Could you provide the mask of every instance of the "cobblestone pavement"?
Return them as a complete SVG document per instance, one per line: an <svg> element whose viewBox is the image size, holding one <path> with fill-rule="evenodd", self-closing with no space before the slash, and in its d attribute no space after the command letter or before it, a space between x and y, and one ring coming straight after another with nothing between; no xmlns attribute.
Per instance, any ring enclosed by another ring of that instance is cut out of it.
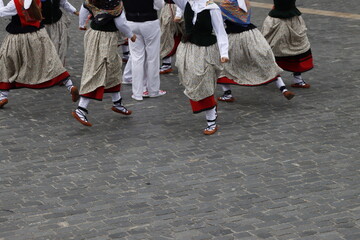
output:
<svg viewBox="0 0 360 240"><path fill-rule="evenodd" d="M129 117L119 116L111 111L111 101L108 96L103 102L92 102L89 107L89 117L94 126L90 128L82 126L71 117L71 110L75 108L63 86L40 91L24 89L12 91L7 106L0 111L0 240L41 239L59 240L70 239L100 240L107 239L195 240L268 239L336 240L341 239L360 240L359 135L360 120L359 95L360 78L359 20L304 14L317 68L303 75L312 86L309 90L295 89L296 97L288 102L273 85L254 88L234 87L235 103L219 103L219 132L211 136L204 136L201 131L205 124L203 114L193 115L188 102L178 81L176 72L162 77L162 89L169 91L164 97L136 102L130 98L130 86L123 86L124 103L135 113ZM72 25L72 39L68 67L76 84L79 84L83 61L83 32L78 31L75 16ZM345 6L342 1L315 1L305 0L298 3L300 7L355 13L360 13L359 1L349 0ZM253 8L253 22L260 26L267 13L267 9ZM1 42L5 35L6 19L1 19ZM287 72L282 76L287 84L291 84L291 75Z"/></svg>

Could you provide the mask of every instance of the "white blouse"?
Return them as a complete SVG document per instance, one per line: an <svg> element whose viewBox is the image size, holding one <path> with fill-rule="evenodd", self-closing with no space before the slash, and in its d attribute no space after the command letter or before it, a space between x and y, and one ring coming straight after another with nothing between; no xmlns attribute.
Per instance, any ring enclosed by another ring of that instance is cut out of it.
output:
<svg viewBox="0 0 360 240"><path fill-rule="evenodd" d="M220 9L211 9L210 12L212 25L217 39L217 42L219 49L221 57L225 57L228 58L228 47L229 49L228 37L224 27L224 24ZM185 10L186 5L188 2L188 0L173 0L178 7L183 11Z"/></svg>

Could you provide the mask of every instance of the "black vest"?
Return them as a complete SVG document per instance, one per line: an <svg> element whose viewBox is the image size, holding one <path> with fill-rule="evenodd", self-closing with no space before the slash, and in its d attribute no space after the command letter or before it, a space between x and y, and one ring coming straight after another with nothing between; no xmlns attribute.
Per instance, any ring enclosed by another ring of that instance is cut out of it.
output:
<svg viewBox="0 0 360 240"><path fill-rule="evenodd" d="M44 18L45 19L41 22L44 24L52 24L58 22L62 16L62 12L60 9L60 0L44 0L46 1L41 1L42 5L42 14Z"/></svg>
<svg viewBox="0 0 360 240"><path fill-rule="evenodd" d="M194 16L194 12L191 8L190 4L187 2L184 13L185 26L186 34L185 39L198 46L209 46L214 44L217 42L216 35L212 34L213 30L211 19L210 10L204 10L197 14L197 19L194 25L192 21Z"/></svg>
<svg viewBox="0 0 360 240"><path fill-rule="evenodd" d="M244 25L238 24L234 22L227 20L225 20L226 28L226 29L227 34L236 33L240 33L251 30L256 28L256 26L251 23L247 25Z"/></svg>
<svg viewBox="0 0 360 240"><path fill-rule="evenodd" d="M291 18L295 16L300 16L301 14L301 12L297 9L296 4L296 0L274 0L274 8L269 12L269 16L276 18L282 18L286 19L287 18Z"/></svg>
<svg viewBox="0 0 360 240"><path fill-rule="evenodd" d="M17 15L16 15L12 17L11 22L7 25L6 30L8 33L13 34L22 34L35 32L44 27L43 23L42 25L41 23L40 28L38 28L34 26L27 26L23 27L21 24L20 17Z"/></svg>
<svg viewBox="0 0 360 240"><path fill-rule="evenodd" d="M152 21L158 19L157 12L154 8L154 0L123 0L123 4L125 9L126 17L128 21L139 22Z"/></svg>

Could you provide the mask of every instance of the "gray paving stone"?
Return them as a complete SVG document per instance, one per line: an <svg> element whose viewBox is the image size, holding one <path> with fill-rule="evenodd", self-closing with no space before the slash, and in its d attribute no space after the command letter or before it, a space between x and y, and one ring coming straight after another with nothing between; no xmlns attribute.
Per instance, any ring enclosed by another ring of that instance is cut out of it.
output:
<svg viewBox="0 0 360 240"><path fill-rule="evenodd" d="M136 102L131 99L131 86L123 86L122 93L125 104L135 113L129 117L118 116L110 111L111 99L107 95L103 102L91 102L89 109L93 128L85 128L75 122L69 112L77 106L70 101L63 87L56 87L42 91L25 89L11 91L9 102L0 112L0 135L4 136L0 142L0 240L101 240L107 239L176 240L256 240L260 239L283 240L356 240L360 239L359 171L360 167L359 106L359 20L304 14L315 62L315 69L302 75L313 86L309 89L293 89L297 96L291 101L285 100L273 85L254 88L232 87L237 102L226 104L219 102L219 131L213 136L202 136L201 129L205 124L203 114L193 115L178 79L177 71L161 77L161 88L169 92L164 97ZM80 84L83 62L83 32L77 30L76 16L71 16L71 42L67 66L76 85ZM359 14L359 2L351 0L341 5L339 1L303 0L296 3L300 7ZM252 22L260 27L269 9L253 8ZM4 30L8 20L0 21L0 41L7 35ZM291 82L291 73L283 73L282 77L288 86ZM79 8L80 2L69 1ZM223 94L218 88L215 95ZM260 0L271 4L273 0Z"/></svg>

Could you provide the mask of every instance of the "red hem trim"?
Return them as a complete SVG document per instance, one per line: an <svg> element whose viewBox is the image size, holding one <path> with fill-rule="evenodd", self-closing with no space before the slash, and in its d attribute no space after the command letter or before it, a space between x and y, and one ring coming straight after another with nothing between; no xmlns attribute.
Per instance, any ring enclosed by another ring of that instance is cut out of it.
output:
<svg viewBox="0 0 360 240"><path fill-rule="evenodd" d="M214 95L211 96L206 98L199 101L194 101L190 99L190 103L193 111L193 113L199 113L203 111L211 109L217 105L215 104L217 104L215 100Z"/></svg>
<svg viewBox="0 0 360 240"><path fill-rule="evenodd" d="M121 88L121 86L120 84L113 87L106 89L102 86L89 93L83 94L80 95L83 97L88 98L100 101L102 101L104 93L108 93L119 92Z"/></svg>
<svg viewBox="0 0 360 240"><path fill-rule="evenodd" d="M277 75L277 76L265 82L258 84L240 84L231 79L230 79L226 77L222 77L217 79L217 83L220 84L229 84L242 86L253 87L265 85L277 80L277 78L281 75Z"/></svg>
<svg viewBox="0 0 360 240"><path fill-rule="evenodd" d="M300 73L305 72L310 70L314 67L313 63L313 59L312 55L311 50L310 50L305 53L296 56L286 57L276 57L276 63L283 69L287 71L294 72L298 72Z"/></svg>
<svg viewBox="0 0 360 240"><path fill-rule="evenodd" d="M176 52L179 44L181 40L182 36L181 34L177 35L174 35L174 46L172 50L170 52L165 58L173 56Z"/></svg>
<svg viewBox="0 0 360 240"><path fill-rule="evenodd" d="M69 73L68 72L64 72L58 76L48 81L38 84L26 84L14 82L12 83L0 83L0 89L3 90L8 90L17 88L21 88L40 89L49 88L59 84L63 81L70 77Z"/></svg>

